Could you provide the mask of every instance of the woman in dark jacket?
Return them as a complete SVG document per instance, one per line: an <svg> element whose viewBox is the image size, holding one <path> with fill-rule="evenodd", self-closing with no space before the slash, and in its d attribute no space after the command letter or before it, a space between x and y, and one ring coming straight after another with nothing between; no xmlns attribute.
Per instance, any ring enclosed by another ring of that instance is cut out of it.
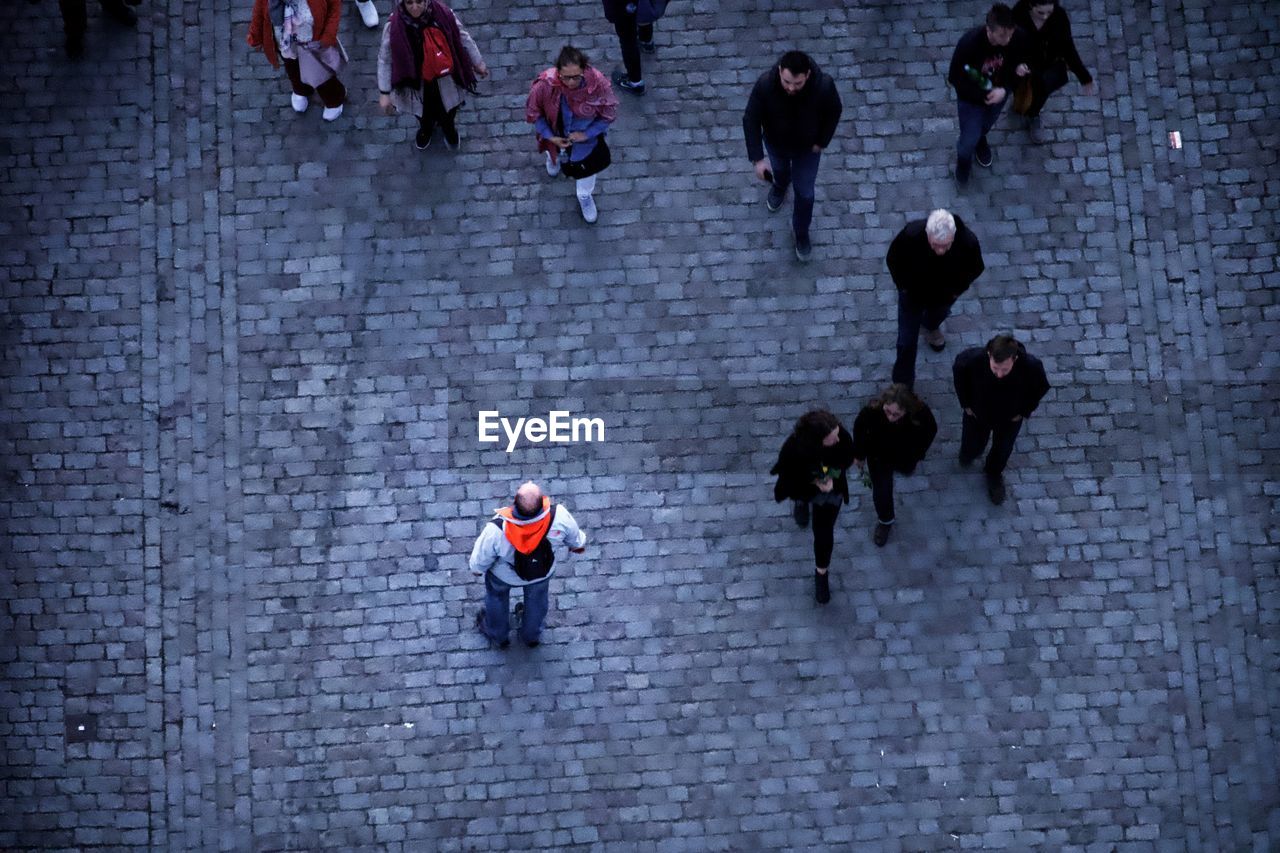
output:
<svg viewBox="0 0 1280 853"><path fill-rule="evenodd" d="M1014 21L1028 37L1030 74L1027 79L1031 88L1031 99L1023 114L1028 131L1036 134L1039 124L1039 115L1050 94L1066 85L1068 68L1075 74L1087 95L1095 95L1096 89L1092 77L1083 63L1075 46L1067 13L1055 0L1020 0L1013 9Z"/></svg>
<svg viewBox="0 0 1280 853"><path fill-rule="evenodd" d="M926 404L915 395L907 385L894 383L862 409L855 421L853 436L853 453L856 464L867 472L871 481L877 520L873 540L877 546L884 546L888 540L895 518L893 495L894 472L910 475L925 455L937 433L936 421Z"/></svg>
<svg viewBox="0 0 1280 853"><path fill-rule="evenodd" d="M770 472L778 476L774 491L775 501L793 500L795 522L802 528L809 523L811 506L815 559L815 599L825 605L830 599L828 569L833 549L833 533L840 506L848 501L847 469L853 464L853 439L835 416L827 410L817 409L807 413L799 419L780 451L777 462Z"/></svg>

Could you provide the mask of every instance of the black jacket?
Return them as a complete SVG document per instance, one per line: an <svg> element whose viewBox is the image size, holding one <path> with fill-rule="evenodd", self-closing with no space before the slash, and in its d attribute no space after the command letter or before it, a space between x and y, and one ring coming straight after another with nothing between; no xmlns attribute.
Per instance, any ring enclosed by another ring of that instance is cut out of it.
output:
<svg viewBox="0 0 1280 853"><path fill-rule="evenodd" d="M1015 71L1017 65L1028 61L1026 35L1016 28L1008 45L1002 47L993 45L988 40L985 26L979 26L967 32L958 43L951 61L948 74L948 82L955 87L958 97L965 101L976 104L985 104L986 92L980 83L973 80L964 70L965 65L978 70L996 86L1011 90L1017 79Z"/></svg>
<svg viewBox="0 0 1280 853"><path fill-rule="evenodd" d="M635 6L634 16L638 24L652 24L662 17L668 4L668 0L602 0L605 16L610 23L617 23L625 20L627 16L626 8L629 4Z"/></svg>
<svg viewBox="0 0 1280 853"><path fill-rule="evenodd" d="M1042 28L1037 30L1031 20L1030 11L1033 4L1028 0L1019 0L1013 10L1014 20L1027 36L1029 63L1033 69L1042 70L1064 62L1083 85L1092 83L1092 77L1084 65L1075 46L1067 13L1060 5L1056 6Z"/></svg>
<svg viewBox="0 0 1280 853"><path fill-rule="evenodd" d="M849 495L846 471L853 463L853 439L844 427L840 425L837 444L830 447L820 445L816 447L805 447L794 433L788 437L781 449L776 464L769 472L778 476L774 491L775 501L780 502L787 499L800 500L810 500L820 492L812 481L821 476L823 465L828 469L827 474L833 478L833 489L847 504Z"/></svg>
<svg viewBox="0 0 1280 853"><path fill-rule="evenodd" d="M896 288L904 292L915 305L922 307L949 306L981 275L985 268L978 239L959 217L955 216L956 231L953 243L946 253L939 257L930 246L926 232L927 220L921 219L908 223L892 242L886 257L886 263Z"/></svg>
<svg viewBox="0 0 1280 853"><path fill-rule="evenodd" d="M796 155L810 151L815 144L825 149L830 144L842 112L842 103L833 79L815 65L804 87L796 95L788 95L782 87L777 66L761 74L752 91L742 118L748 156L753 163L765 158L761 134L778 153Z"/></svg>
<svg viewBox="0 0 1280 853"><path fill-rule="evenodd" d="M928 407L923 405L918 412L908 413L896 423L891 423L885 416L881 407L870 405L863 408L855 420L853 434L855 459L873 459L879 462L886 462L895 470L905 473L910 473L924 457L937 433L937 422Z"/></svg>
<svg viewBox="0 0 1280 853"><path fill-rule="evenodd" d="M1010 420L1015 416L1030 417L1050 387L1042 364L1039 359L1026 353L1025 347L1019 344L1019 355L1010 373L1002 379L997 379L991 371L985 347L967 348L956 357L953 367L954 385L961 408L972 409L980 422L995 423Z"/></svg>

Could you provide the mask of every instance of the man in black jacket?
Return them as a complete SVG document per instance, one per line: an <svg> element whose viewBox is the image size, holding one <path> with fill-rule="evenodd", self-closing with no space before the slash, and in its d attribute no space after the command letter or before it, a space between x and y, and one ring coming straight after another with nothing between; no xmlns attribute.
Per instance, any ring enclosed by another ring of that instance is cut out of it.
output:
<svg viewBox="0 0 1280 853"><path fill-rule="evenodd" d="M908 223L891 243L886 259L887 265L898 293L898 324L897 355L892 374L893 382L913 387L918 340L923 327L926 341L936 353L945 348L945 337L940 328L955 301L985 269L978 238L959 218L944 209L937 209L926 218Z"/></svg>
<svg viewBox="0 0 1280 853"><path fill-rule="evenodd" d="M842 103L833 79L819 70L808 55L799 51L789 51L780 58L777 67L764 73L755 84L744 113L743 124L748 156L759 179L772 184L765 204L772 213L781 207L788 186L794 182L795 195L792 221L796 256L803 263L811 257L810 225L814 206L816 177L822 152L831 142L842 111Z"/></svg>
<svg viewBox="0 0 1280 853"><path fill-rule="evenodd" d="M960 133L957 145L956 181L962 187L968 183L973 158L985 167L991 166L992 154L986 135L996 121L1007 100L1007 96L1017 78L1029 75L1029 66L1025 63L1026 49L1025 36L1016 28L1011 9L1002 2L991 6L984 25L968 31L957 45L950 64L947 81L956 89Z"/></svg>
<svg viewBox="0 0 1280 853"><path fill-rule="evenodd" d="M990 340L985 348L974 347L961 352L956 358L953 368L955 390L964 414L959 462L963 468L969 466L991 439L991 446L985 465L989 498L993 504L1000 505L1006 499L1002 474L1013 448L1014 442L1024 420L1030 416L1050 387L1041 362L1026 352L1025 347L1012 336L998 335Z"/></svg>

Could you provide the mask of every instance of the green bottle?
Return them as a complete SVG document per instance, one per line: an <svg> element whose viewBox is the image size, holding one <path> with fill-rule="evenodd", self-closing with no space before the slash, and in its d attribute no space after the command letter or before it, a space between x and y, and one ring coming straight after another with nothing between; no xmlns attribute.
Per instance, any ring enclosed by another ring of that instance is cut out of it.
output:
<svg viewBox="0 0 1280 853"><path fill-rule="evenodd" d="M962 67L965 72L974 82L979 83L982 87L983 91L990 91L993 87L992 81L984 75L981 71L966 64Z"/></svg>

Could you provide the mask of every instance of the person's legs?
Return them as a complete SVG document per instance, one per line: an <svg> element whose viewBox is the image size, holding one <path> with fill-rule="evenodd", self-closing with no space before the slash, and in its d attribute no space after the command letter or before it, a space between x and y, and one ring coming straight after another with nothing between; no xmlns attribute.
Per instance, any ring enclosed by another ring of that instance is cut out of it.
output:
<svg viewBox="0 0 1280 853"><path fill-rule="evenodd" d="M135 13L125 5L124 0L100 0L100 4L106 14L114 20L126 26L136 26L137 18Z"/></svg>
<svg viewBox="0 0 1280 853"><path fill-rule="evenodd" d="M1068 79L1066 66L1059 62L1031 75L1032 91L1032 101L1026 113L1027 119L1034 119L1038 117L1051 94L1066 85Z"/></svg>
<svg viewBox="0 0 1280 853"><path fill-rule="evenodd" d="M820 152L810 152L793 158L791 177L794 191L793 229L798 242L807 242L815 203L816 179L821 158Z"/></svg>
<svg viewBox="0 0 1280 853"><path fill-rule="evenodd" d="M840 508L839 503L820 503L811 507L811 521L814 537L814 549L815 565L817 569L825 570L829 567L834 545L834 527Z"/></svg>
<svg viewBox="0 0 1280 853"><path fill-rule="evenodd" d="M984 106L982 116L982 132L975 149L975 156L981 165L987 166L991 164L991 151L987 136L988 132L995 124L1005 105L1013 96L1009 95L998 104Z"/></svg>
<svg viewBox="0 0 1280 853"><path fill-rule="evenodd" d="M913 386L922 312L917 308L904 291L898 291L898 322L897 355L892 372L892 382Z"/></svg>
<svg viewBox="0 0 1280 853"><path fill-rule="evenodd" d="M985 107L957 99L957 108L959 128L959 135L957 143L957 155L956 178L962 184L968 180L970 174L974 152L983 134L983 123Z"/></svg>
<svg viewBox="0 0 1280 853"><path fill-rule="evenodd" d="M872 485L872 494L878 522L885 525L894 524L895 514L893 496L893 479L894 473L892 467L889 463L870 458L867 462L867 469Z"/></svg>
<svg viewBox="0 0 1280 853"><path fill-rule="evenodd" d="M941 352L945 347L945 337L939 328L949 314L950 305L935 305L926 307L920 312L920 324L924 331L924 335L927 342L934 351Z"/></svg>
<svg viewBox="0 0 1280 853"><path fill-rule="evenodd" d="M575 183L575 191L584 220L588 223L593 223L597 220L598 212L593 197L593 193L596 186L596 174L585 178L577 179Z"/></svg>
<svg viewBox="0 0 1280 853"><path fill-rule="evenodd" d="M520 628L520 639L528 645L535 645L539 643L543 624L549 608L549 579L527 585L523 588L524 606Z"/></svg>
<svg viewBox="0 0 1280 853"><path fill-rule="evenodd" d="M1010 420L994 425L992 430L991 447L983 470L989 475L996 476L1001 475L1006 466L1022 424L1022 420L1014 421Z"/></svg>
<svg viewBox="0 0 1280 853"><path fill-rule="evenodd" d="M654 26L652 22L648 24L640 24L637 26L639 46L648 52L652 52L655 50L654 39Z"/></svg>
<svg viewBox="0 0 1280 853"><path fill-rule="evenodd" d="M302 81L298 60L281 57L286 75L290 82L294 94L308 99L315 91L315 89Z"/></svg>
<svg viewBox="0 0 1280 853"><path fill-rule="evenodd" d="M344 84L334 75L316 88L316 92L327 109L334 109L340 107L345 103L346 91Z"/></svg>
<svg viewBox="0 0 1280 853"><path fill-rule="evenodd" d="M624 66L628 79L633 83L642 83L643 79L637 26L635 13L621 15L615 26L619 42Z"/></svg>
<svg viewBox="0 0 1280 853"><path fill-rule="evenodd" d="M84 37L87 27L87 21L86 0L59 0L59 5L63 20L66 54L72 58L79 58L83 53Z"/></svg>
<svg viewBox="0 0 1280 853"><path fill-rule="evenodd" d="M784 194L790 185L792 178L792 171L791 158L783 155L773 149L766 141L764 146L773 176L773 188L780 194Z"/></svg>
<svg viewBox="0 0 1280 853"><path fill-rule="evenodd" d="M509 599L511 587L494 576L492 572L486 572L485 577L484 617L481 626L481 632L496 642L502 643L507 642L510 628L509 621Z"/></svg>
<svg viewBox="0 0 1280 853"><path fill-rule="evenodd" d="M991 426L983 423L976 418L964 412L962 419L962 432L959 459L961 465L968 465L978 456L986 445L991 432Z"/></svg>

